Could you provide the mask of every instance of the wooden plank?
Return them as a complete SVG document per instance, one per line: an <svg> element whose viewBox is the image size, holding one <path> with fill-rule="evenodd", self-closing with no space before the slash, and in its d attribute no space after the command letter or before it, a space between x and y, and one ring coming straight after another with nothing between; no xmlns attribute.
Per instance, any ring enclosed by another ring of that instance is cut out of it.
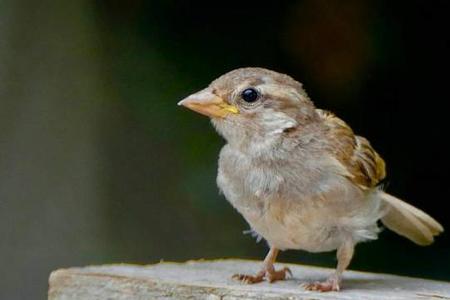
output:
<svg viewBox="0 0 450 300"><path fill-rule="evenodd" d="M308 266L289 264L278 264L278 268L285 265L292 269L294 277L286 281L271 284L266 282L254 285L245 285L230 278L233 273L255 273L260 266L260 262L243 260L227 259L208 261L189 261L185 263L164 262L153 265L143 266L122 264L63 269L52 272L49 282L49 299L56 300L85 299L199 299L217 300L246 299L340 299L344 300L357 299L436 299L450 299L450 283L390 275L349 271L345 272L343 290L339 292L324 293L304 291L300 284L305 282L324 279L334 270Z"/></svg>

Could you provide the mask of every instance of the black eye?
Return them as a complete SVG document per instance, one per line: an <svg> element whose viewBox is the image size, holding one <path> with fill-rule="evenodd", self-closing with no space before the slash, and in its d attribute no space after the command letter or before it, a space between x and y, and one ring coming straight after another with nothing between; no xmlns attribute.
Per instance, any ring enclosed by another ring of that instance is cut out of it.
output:
<svg viewBox="0 0 450 300"><path fill-rule="evenodd" d="M259 99L259 94L257 90L253 88L248 88L243 91L242 90L241 96L243 100L249 103L252 103Z"/></svg>

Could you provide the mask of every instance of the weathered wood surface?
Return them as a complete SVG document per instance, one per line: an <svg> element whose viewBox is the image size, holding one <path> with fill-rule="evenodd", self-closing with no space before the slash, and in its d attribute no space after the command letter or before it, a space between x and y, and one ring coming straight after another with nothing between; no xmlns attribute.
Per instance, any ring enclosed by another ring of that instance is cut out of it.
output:
<svg viewBox="0 0 450 300"><path fill-rule="evenodd" d="M212 300L219 299L223 300L240 299L328 299L426 299L450 299L450 283L389 275L349 271L345 273L343 290L339 292L324 293L305 291L300 286L302 282L324 279L331 273L331 269L289 264L277 264L278 267L285 265L292 269L293 278L283 282L278 282L271 284L266 282L254 285L248 285L242 284L230 278L233 273L254 273L259 269L260 261L230 260L198 261L191 261L184 263L173 263L167 262L146 266L130 265L124 264L62 269L52 272L49 282L49 299L58 300L81 299L85 300L96 299L207 299Z"/></svg>

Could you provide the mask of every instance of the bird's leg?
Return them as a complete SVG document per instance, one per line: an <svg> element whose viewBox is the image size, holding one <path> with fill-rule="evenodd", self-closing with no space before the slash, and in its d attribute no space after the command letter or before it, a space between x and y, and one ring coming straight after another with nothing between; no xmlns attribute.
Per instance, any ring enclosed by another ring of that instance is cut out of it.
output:
<svg viewBox="0 0 450 300"><path fill-rule="evenodd" d="M337 267L335 273L330 276L326 281L322 282L317 282L306 284L305 287L306 290L325 292L332 291L339 291L340 289L341 278L342 274L349 265L353 255L354 251L354 243L349 239L340 246L337 251L337 258L338 262Z"/></svg>
<svg viewBox="0 0 450 300"><path fill-rule="evenodd" d="M285 267L283 269L276 271L274 265L276 258L280 250L272 247L264 260L262 269L255 275L236 274L231 277L234 279L236 279L248 284L258 283L263 281L265 279L271 283L280 280L285 280L288 274L292 276L292 274L289 268Z"/></svg>

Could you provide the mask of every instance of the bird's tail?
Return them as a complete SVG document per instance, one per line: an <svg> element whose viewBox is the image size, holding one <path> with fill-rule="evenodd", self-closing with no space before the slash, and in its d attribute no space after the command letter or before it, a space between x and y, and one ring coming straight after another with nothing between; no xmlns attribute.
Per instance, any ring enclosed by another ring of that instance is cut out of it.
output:
<svg viewBox="0 0 450 300"><path fill-rule="evenodd" d="M381 220L385 226L396 233L409 239L419 245L425 246L430 244L434 241L434 236L438 235L444 230L441 224L440 224L430 216L421 210L395 197L384 192L380 191L380 196L383 201L383 204L386 208L386 213Z"/></svg>

